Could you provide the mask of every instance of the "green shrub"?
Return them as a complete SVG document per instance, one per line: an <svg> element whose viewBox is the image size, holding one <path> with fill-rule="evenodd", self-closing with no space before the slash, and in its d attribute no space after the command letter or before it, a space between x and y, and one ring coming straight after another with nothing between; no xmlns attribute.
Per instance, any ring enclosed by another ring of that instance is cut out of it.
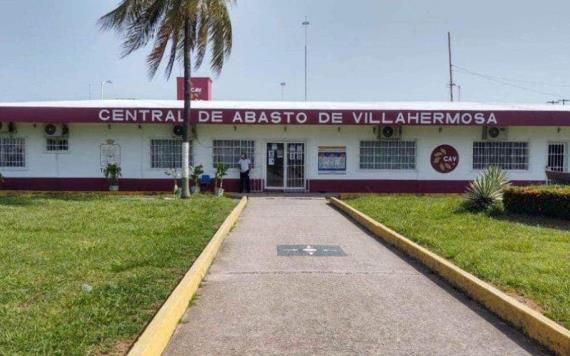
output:
<svg viewBox="0 0 570 356"><path fill-rule="evenodd" d="M122 176L122 171L121 167L116 164L112 163L114 164L108 164L105 168L103 172L110 185L117 185L120 177Z"/></svg>
<svg viewBox="0 0 570 356"><path fill-rule="evenodd" d="M470 210L480 211L483 210L495 210L499 208L503 198L503 191L510 186L510 184L504 171L497 167L489 167L482 172L469 186L466 193L466 207Z"/></svg>
<svg viewBox="0 0 570 356"><path fill-rule="evenodd" d="M504 206L506 211L513 213L532 215L537 215L570 220L570 186L528 186L526 187L513 187L505 191L504 196Z"/></svg>

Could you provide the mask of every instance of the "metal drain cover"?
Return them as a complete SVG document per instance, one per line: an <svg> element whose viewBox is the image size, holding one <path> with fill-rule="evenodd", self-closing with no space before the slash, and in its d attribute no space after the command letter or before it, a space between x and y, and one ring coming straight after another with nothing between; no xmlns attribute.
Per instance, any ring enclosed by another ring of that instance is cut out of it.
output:
<svg viewBox="0 0 570 356"><path fill-rule="evenodd" d="M306 244L308 245L277 245L277 256L318 256L322 257L339 256L346 256L346 254L339 245L312 245Z"/></svg>

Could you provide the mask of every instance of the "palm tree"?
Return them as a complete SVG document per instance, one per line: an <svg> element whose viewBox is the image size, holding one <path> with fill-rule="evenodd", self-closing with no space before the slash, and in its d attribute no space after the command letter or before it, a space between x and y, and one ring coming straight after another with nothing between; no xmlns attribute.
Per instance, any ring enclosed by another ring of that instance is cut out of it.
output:
<svg viewBox="0 0 570 356"><path fill-rule="evenodd" d="M102 30L115 30L124 37L123 50L123 58L153 41L153 48L147 58L150 78L154 77L165 56L169 57L165 69L167 79L171 75L175 62L182 61L184 69L184 110L182 154L182 177L181 198L190 197L189 184L189 149L191 136L196 134L195 126L191 124L190 110L191 106L191 71L193 62L196 69L200 67L210 47L211 69L218 75L221 71L226 58L230 56L232 45L232 27L228 7L237 0L122 0L118 7L98 20Z"/></svg>

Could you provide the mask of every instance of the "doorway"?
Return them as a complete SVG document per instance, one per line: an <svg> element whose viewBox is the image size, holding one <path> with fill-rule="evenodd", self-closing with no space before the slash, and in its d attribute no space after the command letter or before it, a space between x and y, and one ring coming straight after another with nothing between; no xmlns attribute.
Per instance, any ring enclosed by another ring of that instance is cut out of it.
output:
<svg viewBox="0 0 570 356"><path fill-rule="evenodd" d="M282 190L286 191L296 190L305 191L305 144L297 142L267 142L266 153L266 189Z"/></svg>

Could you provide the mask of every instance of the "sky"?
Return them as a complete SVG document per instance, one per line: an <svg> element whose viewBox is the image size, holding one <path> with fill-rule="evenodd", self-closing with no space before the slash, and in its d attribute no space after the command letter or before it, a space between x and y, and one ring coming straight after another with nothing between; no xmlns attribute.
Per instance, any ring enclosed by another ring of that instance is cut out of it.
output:
<svg viewBox="0 0 570 356"><path fill-rule="evenodd" d="M262 101L281 100L281 82L285 82L284 99L289 101L304 100L304 30L301 22L308 16L308 99L314 101L449 101L447 31L451 31L455 82L461 87L461 101L487 102L542 103L555 99L570 98L570 2L562 0L543 1L485 0L471 1L417 0L238 0L231 10L234 35L233 51L220 76L213 76L206 64L194 75L214 77L214 100L249 100ZM179 67L168 81L162 71L152 80L148 77L145 59L150 47L141 50L125 58L121 58L121 38L116 33L99 31L96 20L117 5L119 0L0 0L0 102L24 101L100 99L100 82L110 79L114 84L105 86L105 98L176 99L175 75L182 73Z"/></svg>

